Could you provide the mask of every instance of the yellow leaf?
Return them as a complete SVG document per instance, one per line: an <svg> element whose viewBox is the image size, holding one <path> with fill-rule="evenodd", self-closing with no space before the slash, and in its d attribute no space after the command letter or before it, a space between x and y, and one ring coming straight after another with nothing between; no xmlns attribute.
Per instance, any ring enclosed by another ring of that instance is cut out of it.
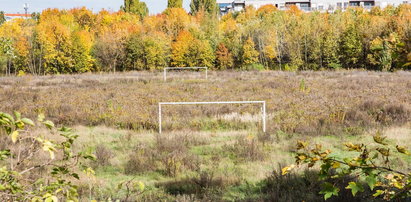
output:
<svg viewBox="0 0 411 202"><path fill-rule="evenodd" d="M144 191L145 187L144 182L143 184L140 180L138 183L140 191Z"/></svg>
<svg viewBox="0 0 411 202"><path fill-rule="evenodd" d="M308 142L302 141L297 141L297 148L298 150L306 148L306 147L308 144Z"/></svg>
<svg viewBox="0 0 411 202"><path fill-rule="evenodd" d="M287 166L283 168L282 169L282 175L284 175L288 174L291 170L295 168L296 167L293 163L293 165Z"/></svg>
<svg viewBox="0 0 411 202"><path fill-rule="evenodd" d="M340 167L340 163L338 162L334 162L332 165L333 168L335 169Z"/></svg>
<svg viewBox="0 0 411 202"><path fill-rule="evenodd" d="M19 137L19 132L17 131L13 131L11 135L11 138L14 144L15 143L17 142L18 135Z"/></svg>
<svg viewBox="0 0 411 202"><path fill-rule="evenodd" d="M55 158L54 152L50 150L49 149L50 158L53 159Z"/></svg>
<svg viewBox="0 0 411 202"><path fill-rule="evenodd" d="M396 145L396 148L398 152L405 154L410 154L406 149L405 147L402 147L398 145Z"/></svg>
<svg viewBox="0 0 411 202"><path fill-rule="evenodd" d="M306 158L306 156L302 154L303 155L299 155L298 158L301 160L305 160Z"/></svg>

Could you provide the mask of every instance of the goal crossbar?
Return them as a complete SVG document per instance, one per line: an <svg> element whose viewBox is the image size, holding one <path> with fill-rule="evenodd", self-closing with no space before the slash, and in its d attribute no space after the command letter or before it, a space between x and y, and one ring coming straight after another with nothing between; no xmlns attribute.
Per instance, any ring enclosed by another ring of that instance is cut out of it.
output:
<svg viewBox="0 0 411 202"><path fill-rule="evenodd" d="M164 71L163 74L163 78L165 82L167 79L167 70L192 70L201 69L205 69L205 78L207 81L208 77L208 67L165 67L163 71Z"/></svg>
<svg viewBox="0 0 411 202"><path fill-rule="evenodd" d="M159 102L158 106L159 108L158 114L159 126L159 132L161 135L162 131L162 105L198 105L217 104L260 104L262 105L261 109L262 113L263 131L265 134L266 130L266 101L216 101L212 102Z"/></svg>

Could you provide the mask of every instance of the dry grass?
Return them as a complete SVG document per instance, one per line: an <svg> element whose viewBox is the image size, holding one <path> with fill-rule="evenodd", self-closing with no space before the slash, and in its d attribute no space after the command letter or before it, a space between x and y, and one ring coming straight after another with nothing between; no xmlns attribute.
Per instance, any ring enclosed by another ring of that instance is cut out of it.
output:
<svg viewBox="0 0 411 202"><path fill-rule="evenodd" d="M297 195L292 186L307 186L296 191L302 194L313 193L305 195L307 200L320 200L316 184L311 184L312 175L308 172L304 177L292 176L289 180L271 171L279 164L285 165L293 162L292 153L297 139L303 139L322 144L338 154L344 154L341 144L348 141L370 143L375 130L381 129L393 143L411 148L410 116L411 102L411 72L383 73L359 71L325 72L227 72L210 72L209 81L198 79L202 75L195 75L188 72L182 74L185 80L173 75L168 82L162 82L162 73L138 72L100 75L96 74L35 77L0 77L0 111L11 112L16 110L29 117L36 117L38 112L43 112L56 123L75 126L79 144L75 146L76 150L94 150L98 160L95 164L97 175L96 182L86 182L82 189L84 195L92 194L93 198L104 200L109 196L120 198L122 193L114 190L117 182L133 179L143 181L150 190L141 197L148 201L157 201L164 198L176 201L203 201L255 199L250 196L235 195L247 193L253 188L250 184L261 181L271 174L265 193L268 200L293 201ZM259 106L247 105L192 106L167 106L163 108L163 135L157 135L157 103L165 101L223 101L228 100L267 100L268 132L264 134L259 132ZM395 157L393 165L409 170L410 161ZM93 190L88 190L88 183L93 183ZM230 188L237 189L230 195ZM0 142L0 148L8 142Z"/></svg>
<svg viewBox="0 0 411 202"><path fill-rule="evenodd" d="M32 117L41 112L45 112L47 117L60 124L73 125L104 125L128 129L157 130L157 103L163 101L213 101L236 100L267 100L268 126L271 131L281 130L287 132L306 134L316 134L339 133L344 130L356 134L356 127L372 126L378 124L402 124L409 121L409 111L411 104L411 73L407 72L386 73L358 71L324 72L300 72L296 73L271 71L263 72L241 72L227 71L225 72L211 72L208 81L202 80L196 73L184 72L166 82L162 81L161 72L137 72L113 74L96 74L31 77L8 77L0 78L0 111L11 112L15 110ZM220 106L167 106L163 108L164 131L189 129L194 130L229 129L258 129L261 123L249 123L258 120L259 107L250 105L222 105ZM304 87L300 87L303 79Z"/></svg>

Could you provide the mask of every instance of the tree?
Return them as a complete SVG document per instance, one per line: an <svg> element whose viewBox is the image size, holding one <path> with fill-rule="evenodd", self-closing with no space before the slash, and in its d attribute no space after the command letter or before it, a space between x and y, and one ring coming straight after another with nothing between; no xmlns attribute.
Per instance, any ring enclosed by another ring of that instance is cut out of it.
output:
<svg viewBox="0 0 411 202"><path fill-rule="evenodd" d="M190 44L194 39L191 33L187 31L181 31L176 39L176 40L172 45L172 60L171 64L174 66L186 66L188 51L189 53L189 48Z"/></svg>
<svg viewBox="0 0 411 202"><path fill-rule="evenodd" d="M227 48L223 43L220 43L217 48L216 55L216 59L217 67L221 70L227 69L232 67L233 65L233 59L232 55Z"/></svg>
<svg viewBox="0 0 411 202"><path fill-rule="evenodd" d="M160 33L154 33L150 35L142 34L137 34L132 36L127 42L126 46L126 50L127 58L126 56L127 64L127 68L135 70L153 70L161 68L167 66L169 61L170 55L170 42L168 38L164 34Z"/></svg>
<svg viewBox="0 0 411 202"><path fill-rule="evenodd" d="M145 2L140 2L140 0L124 0L124 5L120 8L125 12L127 12L139 15L140 17L141 18L146 17L149 12L148 7L147 7Z"/></svg>
<svg viewBox="0 0 411 202"><path fill-rule="evenodd" d="M186 29L190 22L191 18L183 8L169 8L164 11L165 16L164 17L164 28L167 34L173 39L174 39L178 36L181 31Z"/></svg>
<svg viewBox="0 0 411 202"><path fill-rule="evenodd" d="M174 66L204 66L211 67L214 61L214 53L208 41L206 40L201 40L194 37L190 32L186 31L181 31L176 40L172 45L172 60L171 64Z"/></svg>
<svg viewBox="0 0 411 202"><path fill-rule="evenodd" d="M5 16L4 11L0 11L0 25L3 24L6 20Z"/></svg>
<svg viewBox="0 0 411 202"><path fill-rule="evenodd" d="M340 56L340 60L343 65L344 68L357 68L361 67L361 63L360 63L362 55L362 50L363 50L360 36L357 30L352 26L350 26L342 35L339 46Z"/></svg>
<svg viewBox="0 0 411 202"><path fill-rule="evenodd" d="M6 63L5 72L6 75L10 75L11 73L11 62L14 57L15 57L14 52L13 43L11 39L2 37L1 39L0 37L0 56L4 57L5 63ZM3 61L3 58L2 59Z"/></svg>
<svg viewBox="0 0 411 202"><path fill-rule="evenodd" d="M183 4L183 1L181 0L168 0L168 4L167 7L170 8L182 8Z"/></svg>
<svg viewBox="0 0 411 202"><path fill-rule="evenodd" d="M190 4L190 10L192 14L195 14L200 11L204 11L210 14L216 14L217 12L217 5L216 0L192 0Z"/></svg>
<svg viewBox="0 0 411 202"><path fill-rule="evenodd" d="M322 62L322 66L324 66L328 68L336 69L340 67L341 67L340 62L338 56L338 35L330 30L324 32L323 35L321 47Z"/></svg>
<svg viewBox="0 0 411 202"><path fill-rule="evenodd" d="M36 21L39 21L40 19L40 15L42 15L38 12L34 12L31 14L31 18Z"/></svg>
<svg viewBox="0 0 411 202"><path fill-rule="evenodd" d="M399 41L398 37L395 33L391 33L388 37L383 37L385 38L378 37L375 39L371 41L370 48L370 54L368 54L367 58L371 64L376 66L378 70L385 71L391 71L393 67L393 64L396 60L402 51L400 50L401 44Z"/></svg>
<svg viewBox="0 0 411 202"><path fill-rule="evenodd" d="M75 66L74 64L75 71L79 73L88 72L92 71L94 66L95 59L92 57L91 52L92 46L94 42L94 40L92 36L89 32L82 30L84 31L80 31L73 33L72 38L72 57L74 61Z"/></svg>
<svg viewBox="0 0 411 202"><path fill-rule="evenodd" d="M75 73L75 64L72 58L72 53L71 32L70 27L61 23L57 15L54 17L43 14L42 15L43 19L49 18L46 20L42 20L37 27L38 39L44 52L43 60L42 64L44 69L44 72L48 74L67 73Z"/></svg>
<svg viewBox="0 0 411 202"><path fill-rule="evenodd" d="M254 42L250 36L245 42L243 46L242 62L243 66L249 66L258 63L258 58L259 54L257 50L256 51Z"/></svg>
<svg viewBox="0 0 411 202"><path fill-rule="evenodd" d="M119 62L123 59L125 55L124 46L124 40L120 34L115 31L107 31L100 36L96 41L93 48L93 54L96 58L103 70L116 72Z"/></svg>

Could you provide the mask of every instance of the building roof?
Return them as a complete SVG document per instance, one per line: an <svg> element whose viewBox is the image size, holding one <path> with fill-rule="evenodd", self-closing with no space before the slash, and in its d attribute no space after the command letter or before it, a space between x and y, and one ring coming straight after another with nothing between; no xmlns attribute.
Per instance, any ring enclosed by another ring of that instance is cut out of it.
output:
<svg viewBox="0 0 411 202"><path fill-rule="evenodd" d="M7 13L9 14L3 14L7 17L31 17L31 14L13 14Z"/></svg>

